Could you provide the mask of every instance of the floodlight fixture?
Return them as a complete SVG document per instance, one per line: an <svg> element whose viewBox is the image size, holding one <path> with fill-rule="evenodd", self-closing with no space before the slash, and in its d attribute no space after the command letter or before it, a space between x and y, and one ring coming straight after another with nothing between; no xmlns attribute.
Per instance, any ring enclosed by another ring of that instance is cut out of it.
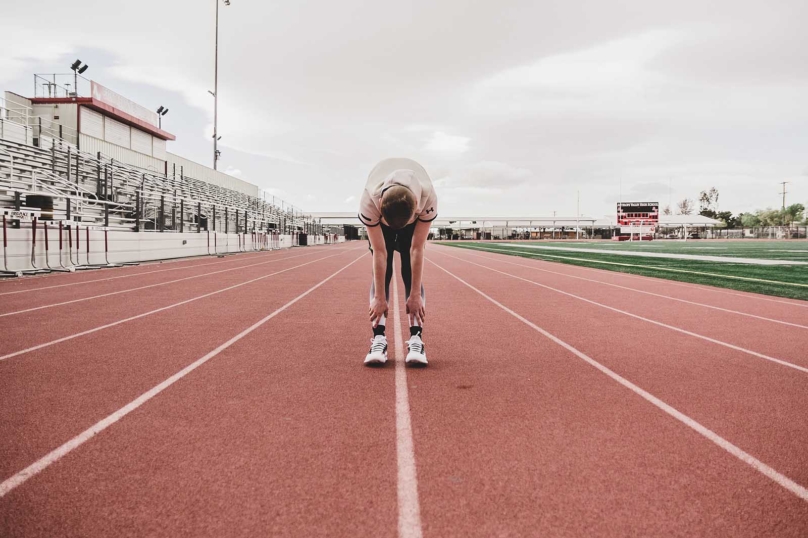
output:
<svg viewBox="0 0 808 538"><path fill-rule="evenodd" d="M156 110L157 114L162 114L162 113L164 109L164 108L165 107L161 106Z"/></svg>
<svg viewBox="0 0 808 538"><path fill-rule="evenodd" d="M83 73L90 67L86 64L82 65L82 60L78 59L69 66L74 73L74 90L72 96L77 97L78 95L78 75Z"/></svg>

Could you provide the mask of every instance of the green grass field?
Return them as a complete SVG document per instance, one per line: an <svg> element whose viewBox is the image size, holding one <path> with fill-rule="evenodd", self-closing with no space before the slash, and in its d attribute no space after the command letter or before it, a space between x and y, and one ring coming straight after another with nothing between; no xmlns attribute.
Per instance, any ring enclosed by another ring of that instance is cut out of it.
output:
<svg viewBox="0 0 808 538"><path fill-rule="evenodd" d="M808 265L785 265L771 266L712 261L668 258L648 258L620 255L619 251L629 250L663 253L748 258L808 262L808 241L767 241L699 241L677 242L658 241L642 243L547 241L525 243L459 242L443 242L446 246L492 252L561 263L700 284L802 300L808 300ZM573 252L566 250L536 250L528 245L570 248L598 249L603 253Z"/></svg>

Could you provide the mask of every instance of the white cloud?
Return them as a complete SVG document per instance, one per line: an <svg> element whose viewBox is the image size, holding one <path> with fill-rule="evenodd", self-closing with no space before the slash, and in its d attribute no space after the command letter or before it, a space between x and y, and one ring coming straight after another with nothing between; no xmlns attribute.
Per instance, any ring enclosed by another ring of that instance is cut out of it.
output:
<svg viewBox="0 0 808 538"><path fill-rule="evenodd" d="M435 176L434 181L439 194L443 191L452 190L458 193L465 193L475 195L497 193L525 183L530 180L535 180L535 176L530 170L511 166L505 163L494 161L482 161L472 165L445 172L440 172Z"/></svg>
<svg viewBox="0 0 808 538"><path fill-rule="evenodd" d="M474 110L483 113L523 114L527 112L548 112L557 113L572 109L591 111L598 114L608 114L616 109L624 110L637 105L637 99L648 87L671 82L655 69L651 60L683 40L684 32L669 30L654 30L603 43L581 50L561 53L543 58L533 63L501 71L479 82L472 91L469 102Z"/></svg>
<svg viewBox="0 0 808 538"><path fill-rule="evenodd" d="M459 136L450 135L440 131L435 131L432 136L428 141L424 149L428 151L452 154L461 154L468 151L470 138Z"/></svg>
<svg viewBox="0 0 808 538"><path fill-rule="evenodd" d="M239 169L235 168L231 166L228 166L224 172L226 174L236 177L238 177L242 175L242 171Z"/></svg>

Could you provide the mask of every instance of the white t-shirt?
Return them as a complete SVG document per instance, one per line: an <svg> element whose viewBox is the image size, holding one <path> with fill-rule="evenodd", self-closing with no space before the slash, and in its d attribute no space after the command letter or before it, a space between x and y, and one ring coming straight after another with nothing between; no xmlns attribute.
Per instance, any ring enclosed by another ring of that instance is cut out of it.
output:
<svg viewBox="0 0 808 538"><path fill-rule="evenodd" d="M424 168L413 160L404 158L390 158L382 161L371 171L360 201L359 220L367 226L371 227L379 225L381 221L381 200L384 190L393 185L401 185L410 189L414 194L417 201L417 207L413 217L406 224L410 224L416 220L427 222L434 220L437 216L437 197L430 179Z"/></svg>

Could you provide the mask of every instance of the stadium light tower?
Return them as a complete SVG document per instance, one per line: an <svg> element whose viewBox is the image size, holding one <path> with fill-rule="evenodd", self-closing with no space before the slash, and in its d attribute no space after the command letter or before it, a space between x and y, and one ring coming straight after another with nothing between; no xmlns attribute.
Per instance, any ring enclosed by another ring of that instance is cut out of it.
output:
<svg viewBox="0 0 808 538"><path fill-rule="evenodd" d="M90 67L86 64L82 65L82 61L78 58L70 67L74 74L74 92L76 97L78 97L78 82L77 84L78 75L82 74Z"/></svg>
<svg viewBox="0 0 808 538"><path fill-rule="evenodd" d="M158 115L159 128L161 129L162 127L161 123L162 117L168 113L169 109L162 106L160 106L156 111Z"/></svg>
<svg viewBox="0 0 808 538"><path fill-rule="evenodd" d="M218 112L218 30L219 8L219 0L214 0L216 8L215 11L215 63L214 86L214 91L210 92L214 97L214 131L213 138L214 142L213 155L213 166L214 170L217 170L217 163L220 153L217 148L218 136L217 126ZM230 5L230 0L222 0L227 7Z"/></svg>

